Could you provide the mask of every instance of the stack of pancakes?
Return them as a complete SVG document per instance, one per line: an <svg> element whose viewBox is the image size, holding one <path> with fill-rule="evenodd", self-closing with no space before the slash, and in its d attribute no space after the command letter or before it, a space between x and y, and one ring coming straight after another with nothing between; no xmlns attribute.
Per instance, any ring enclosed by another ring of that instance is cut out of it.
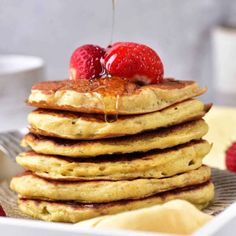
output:
<svg viewBox="0 0 236 236"><path fill-rule="evenodd" d="M27 103L39 108L28 115L30 133L23 138L22 144L32 149L19 155L16 161L28 171L13 178L11 182L11 188L19 194L19 206L22 211L35 218L51 221L76 222L101 215L110 214L160 204L173 199L183 199L192 203L201 209L205 207L212 201L214 194L214 187L210 180L211 176L210 168L202 164L202 159L211 150L211 145L201 138L208 132L208 126L202 118L210 108L210 104L206 104L192 98L204 93L207 89L201 89L194 81L179 81L171 79L166 79L160 84L142 86L120 78L113 77L91 80L42 82L33 87Z"/></svg>

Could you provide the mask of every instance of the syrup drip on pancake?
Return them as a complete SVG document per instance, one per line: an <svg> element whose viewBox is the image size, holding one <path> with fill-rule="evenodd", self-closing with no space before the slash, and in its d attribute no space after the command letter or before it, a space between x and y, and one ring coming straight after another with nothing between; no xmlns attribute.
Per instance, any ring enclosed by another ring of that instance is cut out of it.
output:
<svg viewBox="0 0 236 236"><path fill-rule="evenodd" d="M106 105L104 101L101 96L101 94L97 93L96 95L99 100L100 100L103 105L104 109L104 118L105 122L110 123L114 122L118 120L119 104L120 98L119 91L117 91L116 96L116 101L114 105L115 114L113 115L108 114L107 111ZM102 85L98 87L92 92L100 91L106 88L106 86L104 85ZM112 78L113 77L109 78L112 79ZM107 79L109 79L108 77ZM92 83L92 80L91 81Z"/></svg>
<svg viewBox="0 0 236 236"><path fill-rule="evenodd" d="M108 108L107 110L106 105L103 99L102 100L101 94L96 94L96 95L98 99L101 103L102 105L103 103L104 113L104 120L106 123L110 123L115 122L118 118L118 111L116 108L116 113L115 115L111 115L107 113ZM116 95L117 97L120 95Z"/></svg>
<svg viewBox="0 0 236 236"><path fill-rule="evenodd" d="M118 120L118 116L119 106L120 96L118 95L116 95L115 111L115 113L116 114L112 115L107 114L105 105L104 107L104 112L105 110L104 117L105 122L110 123L114 122ZM106 105L104 103L102 104Z"/></svg>

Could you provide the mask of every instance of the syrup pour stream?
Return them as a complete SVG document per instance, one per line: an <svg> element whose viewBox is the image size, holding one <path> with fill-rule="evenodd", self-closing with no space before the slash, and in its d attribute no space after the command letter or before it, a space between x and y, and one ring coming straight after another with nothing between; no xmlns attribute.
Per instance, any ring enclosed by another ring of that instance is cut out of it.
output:
<svg viewBox="0 0 236 236"><path fill-rule="evenodd" d="M115 9L117 0L112 0L112 19L111 23L112 21L111 29L110 44L112 44L114 35L115 21Z"/></svg>
<svg viewBox="0 0 236 236"><path fill-rule="evenodd" d="M116 95L115 109L115 113L116 114L112 115L107 114L107 112L106 105L104 101L102 101L104 108L104 118L105 122L110 123L117 121L118 117L119 108L119 104L120 96L118 95ZM114 33L115 25L115 9L117 1L118 0L112 0L112 22L111 29L110 44L114 43L113 42Z"/></svg>

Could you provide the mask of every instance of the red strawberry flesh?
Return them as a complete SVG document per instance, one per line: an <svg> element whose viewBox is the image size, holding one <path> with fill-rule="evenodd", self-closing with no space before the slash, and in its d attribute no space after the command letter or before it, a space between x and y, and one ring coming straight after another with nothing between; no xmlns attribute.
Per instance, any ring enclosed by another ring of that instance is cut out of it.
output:
<svg viewBox="0 0 236 236"><path fill-rule="evenodd" d="M6 215L1 205L0 206L0 216L6 216Z"/></svg>
<svg viewBox="0 0 236 236"><path fill-rule="evenodd" d="M226 152L226 157L225 161L227 169L233 172L236 172L236 142L234 142L228 149Z"/></svg>
<svg viewBox="0 0 236 236"><path fill-rule="evenodd" d="M126 42L122 43L120 42L118 43L114 43L105 55L104 61L105 67L108 73L113 76L119 76L141 81L147 84L152 83L158 83L162 81L164 71L162 63L160 58L154 50L145 45L134 43Z"/></svg>
<svg viewBox="0 0 236 236"><path fill-rule="evenodd" d="M89 45L84 45L76 49L73 53L70 60L70 79L76 80L79 79L92 79L100 77L104 72L104 70L102 66L101 61L105 53L105 50L99 46L88 44Z"/></svg>
<svg viewBox="0 0 236 236"><path fill-rule="evenodd" d="M90 79L99 78L108 75L117 77L126 78L134 82L138 82L142 84L160 83L163 79L164 70L163 65L160 58L156 52L148 46L141 44L129 42L118 42L110 44L106 50L98 46L89 44L81 46L74 51L71 57L70 62L70 80L86 79Z"/></svg>

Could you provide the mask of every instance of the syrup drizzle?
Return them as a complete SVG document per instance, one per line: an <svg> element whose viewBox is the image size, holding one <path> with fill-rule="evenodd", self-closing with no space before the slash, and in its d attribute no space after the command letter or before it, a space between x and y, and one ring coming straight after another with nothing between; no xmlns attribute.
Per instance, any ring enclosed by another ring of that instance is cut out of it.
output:
<svg viewBox="0 0 236 236"><path fill-rule="evenodd" d="M118 120L119 104L120 100L120 96L118 95L116 95L115 111L115 114L113 115L107 114L106 106L104 102L103 101L104 109L104 118L105 122L110 123L114 122Z"/></svg>
<svg viewBox="0 0 236 236"><path fill-rule="evenodd" d="M113 115L109 115L107 112L107 107L105 102L101 94L96 92L93 94L96 95L98 100L103 106L104 115L104 119L106 123L111 123L115 121L114 117Z"/></svg>
<svg viewBox="0 0 236 236"><path fill-rule="evenodd" d="M120 100L120 96L118 94L116 97L116 104L115 108L116 112L115 115L115 119L118 120L119 104Z"/></svg>
<svg viewBox="0 0 236 236"><path fill-rule="evenodd" d="M108 114L107 111L105 102L101 99L104 107L104 118L105 122L110 123L114 122L118 120L119 106L120 95L116 95L115 110L115 114L113 115ZM112 21L111 28L110 45L113 43L114 34L115 26L115 10L117 2L117 0L112 0L112 16L111 23Z"/></svg>

